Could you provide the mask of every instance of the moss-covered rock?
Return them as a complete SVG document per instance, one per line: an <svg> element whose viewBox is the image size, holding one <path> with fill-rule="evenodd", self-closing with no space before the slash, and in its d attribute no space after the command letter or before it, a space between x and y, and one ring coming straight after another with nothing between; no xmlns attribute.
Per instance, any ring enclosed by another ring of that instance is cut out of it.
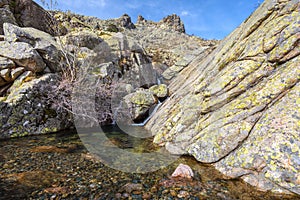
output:
<svg viewBox="0 0 300 200"><path fill-rule="evenodd" d="M1 112L0 115L0 138L19 137L35 134L41 134L54 132L68 128L72 125L71 116L66 110L53 109L51 102L48 98L50 93L54 93L55 85L58 85L58 75L50 74L31 80L29 77L33 74L30 72L25 72L16 80L11 88L7 97L1 98L0 105Z"/></svg>
<svg viewBox="0 0 300 200"><path fill-rule="evenodd" d="M299 133L299 86L300 78L299 23L300 19L299 6L299 1L280 1L266 0L251 16L226 38L219 45L212 53L202 60L198 58L191 62L172 82L169 87L172 96L149 122L146 126L156 135L154 141L161 144L165 144L169 151L188 153L201 162L212 163L223 173L233 178L241 177L247 182L264 190L300 194L299 181L299 147L300 142Z"/></svg>

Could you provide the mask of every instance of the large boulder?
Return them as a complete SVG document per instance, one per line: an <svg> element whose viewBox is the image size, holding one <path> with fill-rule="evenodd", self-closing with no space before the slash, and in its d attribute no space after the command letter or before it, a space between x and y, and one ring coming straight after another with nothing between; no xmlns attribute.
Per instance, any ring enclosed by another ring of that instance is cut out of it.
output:
<svg viewBox="0 0 300 200"><path fill-rule="evenodd" d="M149 111L151 107L155 105L157 103L157 99L154 97L152 92L148 90L145 90L141 89L133 93L129 94L124 97L125 106L130 114L131 119L136 122L140 122L142 121L149 115Z"/></svg>
<svg viewBox="0 0 300 200"><path fill-rule="evenodd" d="M51 102L60 94L54 91L59 82L58 76L52 74L48 74L36 79L26 80L26 79L30 74L30 71L20 76L14 83L8 96L0 98L0 111L1 109L0 118L0 138L18 137L27 135L49 133L54 132L68 128L72 125L70 113L62 109L57 109Z"/></svg>
<svg viewBox="0 0 300 200"><path fill-rule="evenodd" d="M10 43L6 41L2 41L1 43L0 41L0 56L7 58L13 61L18 65L25 68L27 70L35 72L41 72L45 69L46 65L41 57L36 50L34 50L32 46L26 43L22 42L20 42Z"/></svg>
<svg viewBox="0 0 300 200"><path fill-rule="evenodd" d="M82 30L84 31L77 31L71 32L64 36L63 39L63 43L66 45L74 45L77 47L85 47L89 49L93 49L99 45L102 41L103 40L94 33L94 32L86 30Z"/></svg>
<svg viewBox="0 0 300 200"><path fill-rule="evenodd" d="M5 36L5 40L12 43L15 42L23 42L31 45L42 57L44 61L50 69L53 72L57 72L61 70L62 64L64 59L64 55L61 49L62 49L59 45L51 35L47 33L34 28L28 27L22 28L12 24L8 23L4 23L3 27Z"/></svg>
<svg viewBox="0 0 300 200"><path fill-rule="evenodd" d="M13 13L15 18L18 25L22 27L31 27L48 33L54 36L56 32L55 28L57 23L55 19L46 11L40 6L38 4L31 0L8 0L8 4L10 5L11 12ZM10 21L6 21L4 22L8 22Z"/></svg>
<svg viewBox="0 0 300 200"><path fill-rule="evenodd" d="M3 27L2 29L3 25L3 24L7 22L8 23L17 24L16 21L16 20L8 5L7 6L7 2L3 2L3 0L0 5L0 35L3 35L4 34Z"/></svg>
<svg viewBox="0 0 300 200"><path fill-rule="evenodd" d="M299 148L300 144L300 103L299 99L300 83L300 51L299 45L300 31L299 27L300 15L300 4L298 0L284 1L266 0L250 17L225 39L220 44L211 54L202 60L197 58L171 82L169 88L172 95L170 98L148 123L146 127L156 135L154 139L156 143L164 144L171 153L180 153L193 155L198 161L205 163L213 163L216 168L231 178L241 178L262 190L300 194L300 167L299 162L300 152Z"/></svg>

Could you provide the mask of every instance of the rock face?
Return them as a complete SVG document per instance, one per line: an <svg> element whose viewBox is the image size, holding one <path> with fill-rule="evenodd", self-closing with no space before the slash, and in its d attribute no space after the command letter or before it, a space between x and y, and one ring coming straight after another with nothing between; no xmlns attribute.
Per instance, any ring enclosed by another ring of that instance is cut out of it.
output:
<svg viewBox="0 0 300 200"><path fill-rule="evenodd" d="M5 36L4 41L0 41L0 87L11 84L24 72L43 73L47 68L53 72L58 72L61 70L63 61L62 59L62 52L59 46L51 35L33 28L21 28L15 25L8 23L4 23L3 28ZM0 94L4 91L0 90Z"/></svg>
<svg viewBox="0 0 300 200"><path fill-rule="evenodd" d="M72 118L70 114L64 110L59 110L52 106L50 102L55 98L51 93L55 94L53 87L58 85L58 76L52 74L48 74L41 77L24 83L25 76L20 76L14 83L11 93L5 98L0 101L0 126L1 138L13 137L17 137L35 134L40 134L54 132L68 128L72 125Z"/></svg>
<svg viewBox="0 0 300 200"><path fill-rule="evenodd" d="M185 28L183 23L178 15L174 14L172 15L170 15L162 19L160 22L162 26L166 26L172 30L177 31L183 33L185 33Z"/></svg>
<svg viewBox="0 0 300 200"><path fill-rule="evenodd" d="M0 5L0 34L2 35L4 33L2 28L4 23L6 22L8 23L17 24L16 21L16 20L13 14L10 9L7 1L2 1Z"/></svg>
<svg viewBox="0 0 300 200"><path fill-rule="evenodd" d="M32 27L39 30L46 32L52 35L54 35L56 31L55 30L53 25L56 24L55 18L54 18L46 11L40 6L38 4L31 0L7 0L8 4L5 4L10 6L10 10L13 14L16 20L16 22L19 26L24 27ZM3 21L6 22L12 23L13 22L7 21Z"/></svg>
<svg viewBox="0 0 300 200"><path fill-rule="evenodd" d="M80 79L81 72L93 80L96 79L99 85L95 87L85 87L86 96L96 93L96 100L97 120L101 123L112 123L114 113L123 103L127 104L124 111L126 118L136 121L143 121L158 100L165 100L169 94L167 85L163 84L157 86L161 81L169 82L197 56L207 54L217 42L205 40L184 34L184 26L179 17L175 15L169 16L156 23L141 18L136 25L132 23L131 18L125 14L118 19L101 20L97 18L55 11L49 13L30 0L2 0L0 4L0 10L2 14L0 18L1 32L4 36L0 36L0 104L1 108L0 119L1 124L0 133L0 138L14 137L58 131L70 127L70 116L61 104L66 105L70 103L71 89ZM57 33L64 34L57 37L52 37ZM165 70L166 77L161 75ZM170 66L170 70L166 71Z"/></svg>
<svg viewBox="0 0 300 200"><path fill-rule="evenodd" d="M250 17L225 39L221 43L211 54L204 59L197 57L171 83L169 87L172 95L146 126L155 134L155 143L165 144L172 153L172 149L181 149L182 153L193 155L198 161L206 163L213 163L218 170L232 178L241 177L247 182L264 190L300 194L300 107L300 50L299 46L300 34L300 4L298 0L284 1L266 0Z"/></svg>
<svg viewBox="0 0 300 200"><path fill-rule="evenodd" d="M62 64L64 62L63 57L63 53L59 45L51 35L45 32L30 27L22 28L12 24L6 23L3 26L5 36L5 40L13 44L16 42L23 42L28 44L42 57L44 61L52 72L57 72L61 70ZM41 68L36 71L38 72L43 71L42 64L36 64ZM21 50L20 52L25 52Z"/></svg>

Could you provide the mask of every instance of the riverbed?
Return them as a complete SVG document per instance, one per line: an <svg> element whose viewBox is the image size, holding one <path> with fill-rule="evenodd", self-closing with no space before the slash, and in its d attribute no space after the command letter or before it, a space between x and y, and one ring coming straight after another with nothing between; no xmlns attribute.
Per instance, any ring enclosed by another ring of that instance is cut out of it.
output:
<svg viewBox="0 0 300 200"><path fill-rule="evenodd" d="M295 196L283 195L259 191L244 182L240 179L231 180L221 174L210 165L206 164L201 164L191 157L187 156L178 157L175 161L170 164L155 171L140 173L123 172L112 168L104 164L99 157L90 153L75 130L70 130L54 134L34 136L5 140L0 140L0 199L104 199L214 199L241 199L254 200L298 199ZM152 138L142 139L135 139L131 136L125 134L114 127L106 127L106 134L110 142L122 149L129 150L130 152L141 153L155 151L160 148L152 143ZM172 178L171 175L176 168L181 163L189 165L194 170L194 176L192 179L184 178ZM127 158L123 158L122 162L126 162Z"/></svg>

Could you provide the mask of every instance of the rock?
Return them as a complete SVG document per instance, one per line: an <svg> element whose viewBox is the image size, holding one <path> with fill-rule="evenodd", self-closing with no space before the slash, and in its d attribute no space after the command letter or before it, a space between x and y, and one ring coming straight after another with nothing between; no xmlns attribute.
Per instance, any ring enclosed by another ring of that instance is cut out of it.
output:
<svg viewBox="0 0 300 200"><path fill-rule="evenodd" d="M35 50L28 44L23 42L19 42L11 43L5 41L1 41L3 42L0 42L0 56L5 57L13 61L20 66L21 66L28 70L35 72L41 72L45 69L46 65L43 61L43 60L36 50Z"/></svg>
<svg viewBox="0 0 300 200"><path fill-rule="evenodd" d="M156 143L171 144L179 148L168 148L172 150L182 149L184 154L192 155L199 161L205 163L211 163L221 172L231 178L241 178L250 184L262 190L277 192L300 194L299 179L300 170L299 159L300 146L299 127L300 112L299 105L300 77L299 25L300 17L298 1L278 1L266 0L251 16L226 38L219 45L214 51L204 58L200 55L187 66L169 85L169 89L172 96L156 114L151 118L146 127L156 134L154 139Z"/></svg>
<svg viewBox="0 0 300 200"><path fill-rule="evenodd" d="M187 165L183 164L179 164L179 165L174 172L173 171L172 177L190 178L194 177L194 174L191 168Z"/></svg>
<svg viewBox="0 0 300 200"><path fill-rule="evenodd" d="M12 76L14 76L13 79L14 77L13 81L14 80L13 84L9 89L8 91L13 91L20 87L21 87L21 85L25 82L26 82L27 79L30 79L30 77L34 77L33 73L32 71L28 71L24 72L25 71L24 68L18 68L14 70L17 70L13 72L12 71Z"/></svg>
<svg viewBox="0 0 300 200"><path fill-rule="evenodd" d="M12 10L16 19L18 25L22 27L31 27L48 33L51 35L55 35L55 29L54 29L57 23L55 19L49 13L36 3L34 1L30 0L9 0L9 3L13 5Z"/></svg>
<svg viewBox="0 0 300 200"><path fill-rule="evenodd" d="M52 72L56 72L61 71L62 65L64 58L64 56L61 49L59 45L52 36L47 33L34 28L22 28L8 23L4 23L3 27L5 36L5 40L9 42L22 42L30 44L42 57L47 65L51 70Z"/></svg>
<svg viewBox="0 0 300 200"><path fill-rule="evenodd" d="M15 63L11 60L7 58L1 57L0 55L0 70L10 68L15 68Z"/></svg>
<svg viewBox="0 0 300 200"><path fill-rule="evenodd" d="M71 32L65 36L63 38L65 46L66 45L74 45L78 47L86 47L90 49L93 49L100 44L103 40L97 36L94 32L88 31L81 31L77 32Z"/></svg>
<svg viewBox="0 0 300 200"><path fill-rule="evenodd" d="M146 22L145 18L143 16L139 15L137 19L137 24L142 24Z"/></svg>
<svg viewBox="0 0 300 200"><path fill-rule="evenodd" d="M189 193L189 192L182 190L178 192L180 193L176 196L179 198L188 198L190 194Z"/></svg>
<svg viewBox="0 0 300 200"><path fill-rule="evenodd" d="M155 85L149 88L150 91L157 97L161 100L162 100L168 97L169 93L168 94L168 89L167 85L163 84L159 84L161 85Z"/></svg>
<svg viewBox="0 0 300 200"><path fill-rule="evenodd" d="M0 9L0 35L3 35L4 33L3 28L2 28L4 23L9 22L7 23L17 24L16 21L16 20L8 5L7 4L2 2L1 5L6 4L6 6L1 6Z"/></svg>
<svg viewBox="0 0 300 200"><path fill-rule="evenodd" d="M0 0L0 8L4 7L3 6L8 4L8 1L6 0Z"/></svg>
<svg viewBox="0 0 300 200"><path fill-rule="evenodd" d="M123 27L129 29L134 29L135 27L135 26L131 21L131 19L129 15L125 14L121 16L118 20L118 21L122 28Z"/></svg>
<svg viewBox="0 0 300 200"><path fill-rule="evenodd" d="M26 70L22 67L18 67L16 68L11 70L11 76L12 80L16 80L14 79L18 78L18 76L19 76Z"/></svg>
<svg viewBox="0 0 300 200"><path fill-rule="evenodd" d="M178 15L174 14L170 15L164 18L160 21L161 25L161 26L165 26L164 25L172 30L177 31L181 33L185 33L185 28L183 23Z"/></svg>
<svg viewBox="0 0 300 200"><path fill-rule="evenodd" d="M134 183L129 183L125 184L122 188L124 192L125 191L130 194L131 193L134 191L139 191L143 190L143 186L142 184Z"/></svg>
<svg viewBox="0 0 300 200"><path fill-rule="evenodd" d="M129 112L132 120L137 122L142 121L146 118L149 113L149 110L157 101L155 97L153 95L149 90L145 90L141 89L133 93L129 94L124 97L125 107L123 110L127 110L127 114Z"/></svg>
<svg viewBox="0 0 300 200"><path fill-rule="evenodd" d="M10 75L11 71L8 67L8 69L4 69L0 71L0 75L6 82L10 82L12 80L11 73Z"/></svg>
<svg viewBox="0 0 300 200"><path fill-rule="evenodd" d="M162 77L167 80L171 80L173 78L177 76L175 75L179 74L171 68L166 69L162 74Z"/></svg>
<svg viewBox="0 0 300 200"><path fill-rule="evenodd" d="M64 110L59 110L52 107L51 102L49 102L49 98L60 98L58 93L54 92L58 82L58 76L53 74L47 74L35 79L30 78L32 71L26 71L15 80L13 85L4 100L0 102L1 115L0 116L0 138L18 137L35 134L41 134L55 132L68 128L72 125L70 114ZM57 94L51 97L50 94Z"/></svg>

